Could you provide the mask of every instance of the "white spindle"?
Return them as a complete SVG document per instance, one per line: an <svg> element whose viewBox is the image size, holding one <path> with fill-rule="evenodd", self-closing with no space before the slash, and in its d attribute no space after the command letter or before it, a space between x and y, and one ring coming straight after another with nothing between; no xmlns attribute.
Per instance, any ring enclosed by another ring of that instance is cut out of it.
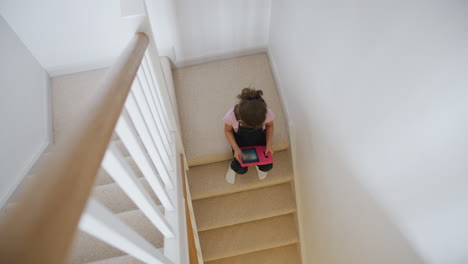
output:
<svg viewBox="0 0 468 264"><path fill-rule="evenodd" d="M129 114L138 133L154 164L166 187L166 188L171 189L173 188L172 182L170 178L169 173L163 163L160 155L151 137L149 130L144 121L133 94L133 91L129 95L125 104L125 108Z"/></svg>
<svg viewBox="0 0 468 264"><path fill-rule="evenodd" d="M147 98L150 98L152 102L150 105L156 122L158 126L162 132L161 135L164 139L165 145L170 153L171 149L168 145L171 141L166 121L165 122L166 117L164 116L163 107L160 102L157 96L154 84L149 69L146 65L142 63L138 73L138 78L143 78L145 81L143 85L143 89Z"/></svg>
<svg viewBox="0 0 468 264"><path fill-rule="evenodd" d="M121 250L145 263L153 263L168 264L173 263L165 256L164 256L161 250L156 248L136 232L127 225L121 221L105 207L98 202L92 199L90 199L85 210L80 219L79 228L85 232Z"/></svg>
<svg viewBox="0 0 468 264"><path fill-rule="evenodd" d="M132 92L135 97L139 109L148 128L154 142L165 165L168 170L172 170L172 164L169 157L169 153L165 147L161 135L162 131L158 131L158 129L153 118L147 99L143 93L142 84L139 78L137 78L134 83L132 87Z"/></svg>
<svg viewBox="0 0 468 264"><path fill-rule="evenodd" d="M102 162L102 166L129 197L158 229L164 236L170 238L175 237L172 229L166 219L148 193L122 155L114 142L109 147Z"/></svg>
<svg viewBox="0 0 468 264"><path fill-rule="evenodd" d="M158 99L162 109L162 114L163 112L165 118L163 118L165 126L170 131L174 131L175 127L174 124L169 121L172 120L174 116L172 110L173 109L168 110L170 102L167 89L159 59L157 56L158 64L158 70L161 72L155 72L155 68L149 61L147 56L145 55L142 60L142 65L148 68L152 81L154 85L154 91ZM173 140L172 139L169 135L169 140Z"/></svg>
<svg viewBox="0 0 468 264"><path fill-rule="evenodd" d="M125 146L134 160L140 170L148 181L153 190L160 201L166 210L173 210L174 207L164 187L162 182L159 177L155 172L150 160L147 155L141 141L138 136L137 132L131 123L131 121L127 111L124 110L116 126L116 131Z"/></svg>

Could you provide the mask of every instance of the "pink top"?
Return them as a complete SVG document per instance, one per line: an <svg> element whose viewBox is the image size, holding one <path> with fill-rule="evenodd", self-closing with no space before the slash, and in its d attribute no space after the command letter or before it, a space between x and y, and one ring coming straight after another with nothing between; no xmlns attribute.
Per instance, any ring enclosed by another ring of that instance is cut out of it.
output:
<svg viewBox="0 0 468 264"><path fill-rule="evenodd" d="M232 126L235 132L237 132L238 131L239 123L236 119L234 111L234 107L228 111L223 119L225 123ZM274 120L275 116L275 115L268 107L267 111L266 118L263 124L263 129L265 129L265 124L270 122Z"/></svg>

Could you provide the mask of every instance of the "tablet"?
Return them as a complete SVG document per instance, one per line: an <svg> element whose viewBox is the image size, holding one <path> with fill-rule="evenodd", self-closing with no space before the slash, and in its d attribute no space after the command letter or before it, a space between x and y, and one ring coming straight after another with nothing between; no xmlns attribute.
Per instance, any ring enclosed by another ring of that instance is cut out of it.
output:
<svg viewBox="0 0 468 264"><path fill-rule="evenodd" d="M241 150L241 159L239 162L243 168L244 167L245 167L257 165L264 165L268 164L273 163L273 159L271 155L269 156L265 156L265 152L266 148L265 146L252 146L250 147L242 147Z"/></svg>
<svg viewBox="0 0 468 264"><path fill-rule="evenodd" d="M241 156L243 163L248 164L252 163L259 162L259 159L255 148L248 148L244 149L241 149L242 154Z"/></svg>

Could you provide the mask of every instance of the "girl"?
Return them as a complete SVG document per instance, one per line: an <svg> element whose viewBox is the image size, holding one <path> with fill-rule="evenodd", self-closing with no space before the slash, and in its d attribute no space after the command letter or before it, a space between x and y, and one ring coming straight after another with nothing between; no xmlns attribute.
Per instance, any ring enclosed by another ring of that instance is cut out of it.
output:
<svg viewBox="0 0 468 264"><path fill-rule="evenodd" d="M272 138L274 130L273 120L275 117L274 113L268 108L262 96L262 91L249 88L244 88L238 96L240 102L233 108L228 111L224 118L225 126L225 135L231 146L233 151L234 157L226 174L227 183L234 184L236 174L244 174L248 171L248 167L242 167L239 162L241 158L241 147L254 146L266 146L265 156L273 155L272 144ZM260 180L266 179L267 171L272 170L273 164L269 164L257 166L258 176Z"/></svg>

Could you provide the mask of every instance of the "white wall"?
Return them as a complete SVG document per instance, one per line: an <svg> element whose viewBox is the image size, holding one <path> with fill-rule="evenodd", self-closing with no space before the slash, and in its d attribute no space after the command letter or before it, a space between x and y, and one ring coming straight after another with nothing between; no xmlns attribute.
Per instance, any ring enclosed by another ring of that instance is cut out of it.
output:
<svg viewBox="0 0 468 264"><path fill-rule="evenodd" d="M28 50L1 16L0 17L0 125L0 209L48 144L50 135L49 110L49 76Z"/></svg>
<svg viewBox="0 0 468 264"><path fill-rule="evenodd" d="M390 2L357 0L353 1L297 1L273 0L270 30L270 56L278 78L296 143L295 149L299 198L302 211L307 263L426 263L455 264L468 262L468 99L468 4L464 1L422 1Z"/></svg>
<svg viewBox="0 0 468 264"><path fill-rule="evenodd" d="M271 0L219 0L215 1L209 0L199 0L195 1L187 0L176 0L175 11L178 35L174 41L178 65L192 64L202 62L212 58L216 59L243 54L257 51L266 50L268 39L268 32L270 8Z"/></svg>
<svg viewBox="0 0 468 264"><path fill-rule="evenodd" d="M91 0L72 1L54 0L33 1L25 0L1 0L0 5L0 12L5 19L43 67L53 76L99 68L108 67L118 56L136 31L140 31L144 24L145 16L122 17L123 11L119 0L101 0L97 1Z"/></svg>
<svg viewBox="0 0 468 264"><path fill-rule="evenodd" d="M73 1L51 0L38 1L20 0L1 0L0 5L0 13L11 26L23 42L52 77L56 76L106 67L110 66L129 40L134 32L148 29L145 16L121 17L140 3L131 5L135 0L105 0L95 1L91 0ZM230 57L267 51L268 31L271 0L196 0L138 0L146 3L155 39L161 55L171 57L177 66L181 66Z"/></svg>
<svg viewBox="0 0 468 264"><path fill-rule="evenodd" d="M152 29L152 32L156 42L160 56L168 56L174 63L176 60L176 50L180 54L179 34L176 13L176 5L174 0L145 0L148 15Z"/></svg>

